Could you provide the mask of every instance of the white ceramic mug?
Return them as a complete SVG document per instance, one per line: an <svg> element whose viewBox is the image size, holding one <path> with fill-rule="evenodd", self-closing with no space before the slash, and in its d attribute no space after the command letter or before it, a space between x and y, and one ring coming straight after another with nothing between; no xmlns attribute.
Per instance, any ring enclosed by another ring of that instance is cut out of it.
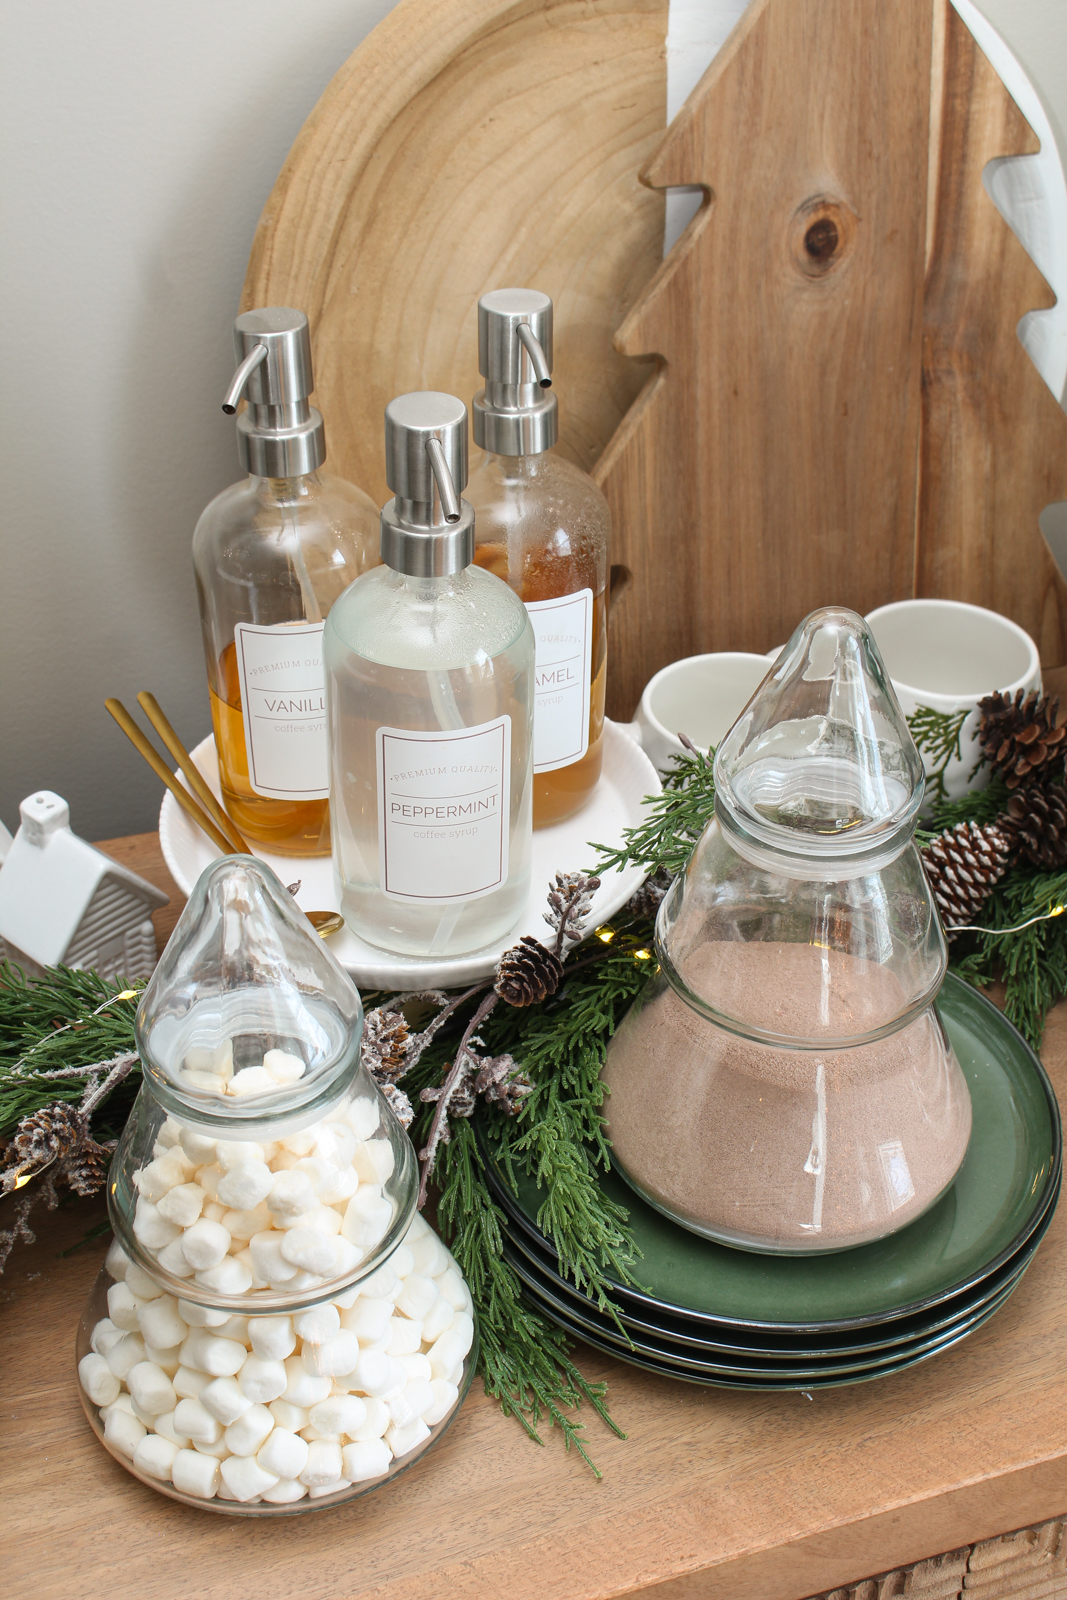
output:
<svg viewBox="0 0 1067 1600"><path fill-rule="evenodd" d="M647 684L641 698L635 722L625 728L639 742L655 766L664 775L673 770L673 758L684 751L678 733L683 732L702 751L718 745L770 669L773 658L744 653L718 652L684 658L661 669Z"/></svg>
<svg viewBox="0 0 1067 1600"><path fill-rule="evenodd" d="M1035 643L1021 627L998 613L968 603L933 599L911 599L879 607L866 618L925 763L928 801L941 786L948 798L960 798L970 787L983 788L989 781L988 766L974 772L980 758L978 701L996 691L1007 694L1041 688L1040 660ZM926 748L922 729L911 720L923 709L960 718L958 745L949 752Z"/></svg>

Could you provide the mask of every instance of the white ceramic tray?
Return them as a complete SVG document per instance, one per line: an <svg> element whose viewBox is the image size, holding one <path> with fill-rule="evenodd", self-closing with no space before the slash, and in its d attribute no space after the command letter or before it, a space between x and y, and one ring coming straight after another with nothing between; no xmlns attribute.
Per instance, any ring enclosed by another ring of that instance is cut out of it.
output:
<svg viewBox="0 0 1067 1600"><path fill-rule="evenodd" d="M385 953L365 943L347 927L330 936L329 948L361 988L407 989L418 987L455 987L489 976L501 953L525 934L544 937L548 886L557 871L587 870L596 856L588 841L611 844L619 840L623 829L640 821L642 798L660 790L660 779L644 752L616 723L605 722L603 774L593 797L583 810L561 824L534 831L531 891L526 911L507 940L492 948L462 958L428 961ZM175 882L186 895L218 852L168 792L161 807L159 830L162 852ZM337 909L338 903L330 858L297 859L256 851L286 884L301 879L296 901L303 910ZM590 927L608 919L624 905L644 878L640 869L606 873L594 900ZM215 744L210 736L192 751L193 759L216 795L220 795Z"/></svg>

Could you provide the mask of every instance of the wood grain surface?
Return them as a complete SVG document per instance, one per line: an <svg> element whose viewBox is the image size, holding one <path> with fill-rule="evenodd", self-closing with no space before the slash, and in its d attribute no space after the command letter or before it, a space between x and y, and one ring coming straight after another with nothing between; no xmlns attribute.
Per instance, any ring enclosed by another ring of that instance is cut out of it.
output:
<svg viewBox="0 0 1067 1600"><path fill-rule="evenodd" d="M613 558L631 567L638 603L621 606L612 631L612 704L632 705L651 674L678 656L710 650L764 651L784 642L807 611L832 602L863 612L912 593L920 413L920 364L930 101L931 9L928 0L755 0L677 118L642 177L654 186L702 183L710 197L617 334L617 347L634 356L656 354L661 365L597 468L613 513Z"/></svg>
<svg viewBox="0 0 1067 1600"><path fill-rule="evenodd" d="M43 1218L36 1246L16 1248L0 1285L6 1345L0 1430L4 1448L5 1592L23 1600L228 1600L249 1590L304 1600L440 1600L598 1600L640 1592L664 1600L796 1600L1064 1514L1067 1494L1067 1212L1058 1215L1017 1293L989 1325L948 1353L891 1379L806 1397L708 1390L653 1377L577 1347L584 1371L609 1380L613 1410L630 1437L620 1442L592 1422L591 1444L605 1476L599 1485L552 1435L540 1450L476 1388L441 1445L388 1488L339 1510L254 1523L194 1512L157 1496L121 1470L100 1447L81 1414L73 1380L73 1341L80 1310L103 1255L101 1241L61 1256L104 1211L91 1201ZM1050 1018L1044 1059L1062 1100L1067 1094L1067 1008L1064 1004ZM109 845L149 879L160 869L155 835Z"/></svg>
<svg viewBox="0 0 1067 1600"><path fill-rule="evenodd" d="M299 135L264 210L254 242L241 305L293 304L307 311L311 323L317 403L326 417L328 466L385 501L382 411L392 396L414 389L442 389L469 400L484 384L477 371L477 300L487 289L532 283L555 300L556 387L560 396L561 450L589 469L643 384L645 373L612 349L612 335L654 269L663 247L664 200L637 179L665 125L667 0L402 0L337 73Z"/></svg>
<svg viewBox="0 0 1067 1600"><path fill-rule="evenodd" d="M938 0L944 11L944 106L930 154L937 190L931 197L930 267L924 305L922 378L923 416L915 593L970 601L1007 614L1028 630L1045 662L1067 661L1067 586L1038 527L1039 514L1049 503L1067 498L1067 418L1039 375L1014 332L1025 311L1055 304L1054 294L983 191L982 171L993 157L1034 152L1039 143L948 0Z"/></svg>

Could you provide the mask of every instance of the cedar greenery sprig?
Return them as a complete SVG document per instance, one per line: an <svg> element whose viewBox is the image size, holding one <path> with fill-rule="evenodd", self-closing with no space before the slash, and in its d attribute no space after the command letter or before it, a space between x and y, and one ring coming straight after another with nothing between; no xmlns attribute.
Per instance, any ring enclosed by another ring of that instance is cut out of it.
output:
<svg viewBox="0 0 1067 1600"><path fill-rule="evenodd" d="M612 868L620 870L636 866L651 873L661 871L672 877L683 871L696 844L714 814L713 752L702 754L684 735L680 735L687 752L674 758L674 770L665 777L661 794L644 798L641 824L623 830L623 843L617 847L594 843L590 847L600 852L594 869L601 873Z"/></svg>

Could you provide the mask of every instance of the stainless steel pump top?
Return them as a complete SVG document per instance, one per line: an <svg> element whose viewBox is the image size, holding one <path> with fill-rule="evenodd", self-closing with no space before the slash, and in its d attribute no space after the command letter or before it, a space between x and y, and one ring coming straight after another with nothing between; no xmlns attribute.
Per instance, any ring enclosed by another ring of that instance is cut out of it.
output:
<svg viewBox="0 0 1067 1600"><path fill-rule="evenodd" d="M299 476L315 470L326 458L323 416L307 402L314 386L308 319L303 312L289 307L255 309L240 315L234 322L234 341L238 366L223 401L223 411L233 414L243 393L250 404L238 420L238 450L242 465L254 475L274 478Z"/></svg>
<svg viewBox="0 0 1067 1600"><path fill-rule="evenodd" d="M474 555L474 510L459 497L468 477L468 423L466 407L458 398L435 390L406 394L391 401L385 411L386 480L395 493L381 511L381 553L383 561L393 569L412 576L442 576L460 571L472 563Z"/></svg>
<svg viewBox="0 0 1067 1600"><path fill-rule="evenodd" d="M558 435L558 405L555 395L546 392L551 388L553 303L547 295L532 289L513 288L493 291L481 297L478 305L479 369L486 380L485 388L473 398L474 442L492 454L511 455L539 454L554 445Z"/></svg>

